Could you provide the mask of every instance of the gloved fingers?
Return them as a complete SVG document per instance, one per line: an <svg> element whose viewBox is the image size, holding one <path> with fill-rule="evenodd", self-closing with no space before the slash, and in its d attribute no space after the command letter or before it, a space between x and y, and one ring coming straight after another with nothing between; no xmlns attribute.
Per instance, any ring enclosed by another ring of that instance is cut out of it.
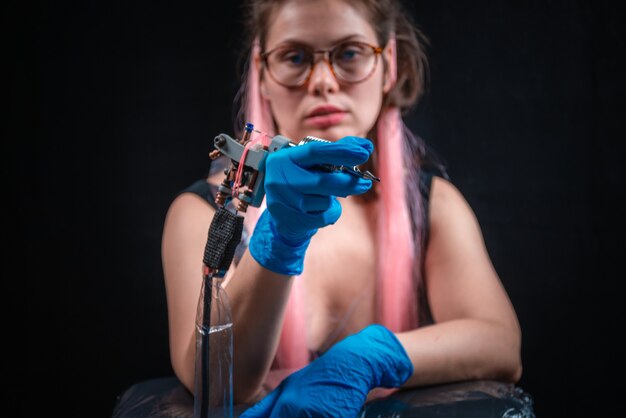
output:
<svg viewBox="0 0 626 418"><path fill-rule="evenodd" d="M276 402L279 398L282 391L283 386L279 384L279 386L267 395L260 401L254 405L244 411L240 416L240 418L265 418L269 417L273 409Z"/></svg>
<svg viewBox="0 0 626 418"><path fill-rule="evenodd" d="M374 148L372 141L370 139L356 136L345 136L335 143L348 144L354 144L360 146L364 148L371 154Z"/></svg>
<svg viewBox="0 0 626 418"><path fill-rule="evenodd" d="M329 208L324 211L320 212L306 213L305 215L308 220L310 224L314 225L318 228L333 224L338 220L341 215L342 209L340 203L336 199L332 197Z"/></svg>
<svg viewBox="0 0 626 418"><path fill-rule="evenodd" d="M341 171L331 172L323 171L319 170L314 167L307 169L294 164L286 164L282 169L282 176L269 176L266 180L265 184L266 190L284 190L285 183L289 184L292 188L305 195L315 195L338 196L345 197L351 195L364 193L371 188L372 184L371 180L358 177Z"/></svg>
<svg viewBox="0 0 626 418"><path fill-rule="evenodd" d="M316 213L325 211L329 209L332 205L333 197L329 196L317 195L304 194L300 195L298 200L294 202L295 206L300 212L307 213Z"/></svg>
<svg viewBox="0 0 626 418"><path fill-rule="evenodd" d="M334 196L346 197L352 195L358 195L367 192L372 186L372 180L363 178L344 172L338 171L336 172L317 172L315 176L312 176L309 184L300 189L305 193L310 193L314 194L322 191L326 194L330 194Z"/></svg>
<svg viewBox="0 0 626 418"><path fill-rule="evenodd" d="M345 137L334 143L311 142L304 145L286 149L286 153L293 162L303 167L310 167L321 164L341 165L352 166L361 164L367 161L373 149L373 144L367 138L352 137ZM277 155L280 153L273 153Z"/></svg>
<svg viewBox="0 0 626 418"><path fill-rule="evenodd" d="M339 218L342 211L340 203L334 198L330 198L329 206L325 210L319 211L312 211L304 212L299 209L291 207L276 201L268 202L267 208L273 218L279 219L280 221L277 227L281 233L289 232L293 231L294 234L301 235L303 226L310 230L321 228L335 223Z"/></svg>

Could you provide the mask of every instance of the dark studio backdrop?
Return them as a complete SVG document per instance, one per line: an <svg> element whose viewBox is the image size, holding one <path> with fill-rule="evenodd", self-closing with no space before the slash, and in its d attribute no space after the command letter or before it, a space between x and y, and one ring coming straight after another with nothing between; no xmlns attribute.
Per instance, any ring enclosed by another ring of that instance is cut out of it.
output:
<svg viewBox="0 0 626 418"><path fill-rule="evenodd" d="M232 102L237 86L236 69L241 27L239 2L99 2L43 2L4 6L3 27L12 29L6 41L9 97L3 143L10 196L7 205L14 212L4 220L10 249L5 255L5 266L16 265L17 273L5 271L4 288L16 316L27 321L26 334L14 347L28 358L17 366L26 383L18 392L25 398L16 403L25 416L41 416L55 410L65 417L109 417L117 395L137 381L172 375L168 354L166 305L160 258L160 238L166 210L174 194L206 172L211 139L220 132L233 133ZM533 396L538 418L593 416L616 406L620 392L607 376L620 377L621 350L617 342L623 310L619 292L621 251L619 198L624 198L622 112L624 106L623 67L617 64L624 50L622 19L608 2L552 1L501 2L491 1L410 1L409 10L430 40L431 77L423 102L405 119L447 162L452 179L472 205L481 224L489 252L518 313L523 332L524 374L520 385ZM14 282L23 283L24 291L10 293Z"/></svg>

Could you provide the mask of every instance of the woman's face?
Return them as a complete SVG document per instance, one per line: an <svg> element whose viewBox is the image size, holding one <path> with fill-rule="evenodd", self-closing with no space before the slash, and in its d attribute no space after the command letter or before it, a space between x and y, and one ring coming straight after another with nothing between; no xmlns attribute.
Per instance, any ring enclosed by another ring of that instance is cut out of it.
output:
<svg viewBox="0 0 626 418"><path fill-rule="evenodd" d="M286 87L277 83L265 70L261 83L261 93L269 101L272 113L278 125L279 133L295 141L310 135L334 141L349 135L365 137L375 123L382 105L383 94L391 87L385 75L381 57L377 58L376 68L370 77L358 84L347 84L337 80L327 62L318 54L309 82L300 87ZM361 11L342 0L326 0L306 1L292 0L273 12L268 28L265 51L270 51L279 46L296 44L309 46L315 50L330 49L345 41L358 41L379 47L375 31Z"/></svg>

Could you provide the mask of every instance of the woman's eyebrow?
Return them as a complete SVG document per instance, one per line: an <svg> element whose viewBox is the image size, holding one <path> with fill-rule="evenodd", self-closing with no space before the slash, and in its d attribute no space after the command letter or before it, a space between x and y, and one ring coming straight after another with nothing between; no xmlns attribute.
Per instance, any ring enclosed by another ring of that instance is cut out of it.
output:
<svg viewBox="0 0 626 418"><path fill-rule="evenodd" d="M313 49L317 49L312 43L305 41L300 38L287 38L282 40L276 45L272 49L281 46L288 45L292 45L305 47ZM365 36L360 34L350 34L337 39L330 43L330 47L332 47L346 42L359 40L361 41L365 41L367 40Z"/></svg>

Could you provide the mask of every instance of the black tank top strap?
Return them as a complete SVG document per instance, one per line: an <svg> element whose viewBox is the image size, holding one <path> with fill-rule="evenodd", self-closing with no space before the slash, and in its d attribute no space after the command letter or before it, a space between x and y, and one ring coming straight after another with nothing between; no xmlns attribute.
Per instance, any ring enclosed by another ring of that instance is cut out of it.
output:
<svg viewBox="0 0 626 418"><path fill-rule="evenodd" d="M201 179L196 181L178 193L181 194L187 192L193 193L197 195L207 201L213 208L218 209L217 205L215 202L215 197L218 189L217 186L209 183L205 179Z"/></svg>
<svg viewBox="0 0 626 418"><path fill-rule="evenodd" d="M421 196L422 222L423 228L421 236L422 238L421 248L425 251L428 246L430 234L430 207L429 203L433 177L439 177L448 179L447 173L440 170L436 165L424 165L419 172L419 189ZM425 276L424 263L424 258L422 255L421 262L421 278L418 282L418 322L420 327L434 323L427 296L426 286L423 277Z"/></svg>
<svg viewBox="0 0 626 418"><path fill-rule="evenodd" d="M423 235L424 245L427 245L430 229L430 223L429 202L433 176L442 176L437 171L426 168L419 170L419 190L421 195L421 199L423 215L423 228L424 226Z"/></svg>

